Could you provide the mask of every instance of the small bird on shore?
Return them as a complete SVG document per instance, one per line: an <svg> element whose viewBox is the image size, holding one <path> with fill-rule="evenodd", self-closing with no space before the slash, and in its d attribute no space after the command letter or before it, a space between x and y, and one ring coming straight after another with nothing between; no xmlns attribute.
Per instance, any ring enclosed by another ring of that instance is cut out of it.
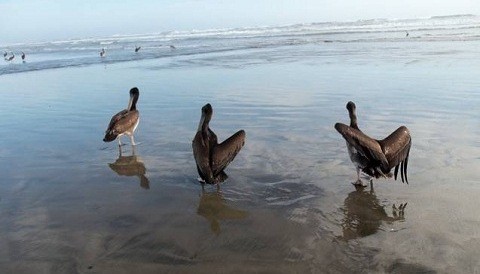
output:
<svg viewBox="0 0 480 274"><path fill-rule="evenodd" d="M9 54L5 51L3 55L4 58L7 58L5 57Z"/></svg>
<svg viewBox="0 0 480 274"><path fill-rule="evenodd" d="M100 50L100 57L102 57L102 58L106 56L106 53L105 48L102 48L101 52Z"/></svg>
<svg viewBox="0 0 480 274"><path fill-rule="evenodd" d="M211 104L206 104L202 109L201 117L196 134L192 142L193 152L197 167L197 170L202 180L202 183L217 184L224 181L228 177L224 170L235 157L243 146L245 142L245 130L240 130L219 145L216 134L208 127L213 114L213 110Z"/></svg>
<svg viewBox="0 0 480 274"><path fill-rule="evenodd" d="M409 35L409 32L407 30L406 32L406 37L410 36Z"/></svg>
<svg viewBox="0 0 480 274"><path fill-rule="evenodd" d="M360 176L360 171L372 177L378 178L381 177L392 177L391 169L395 168L394 173L395 181L397 177L399 166L402 180L408 184L407 173L407 168L411 143L411 137L408 129L404 126L400 127L383 140L376 140L366 135L359 129L357 124L356 107L353 102L348 102L346 107L349 113L350 119L350 126L340 123L335 123L335 128L343 137L346 141L349 154L351 160L354 164L357 170L357 180L354 185L359 186L363 186Z"/></svg>
<svg viewBox="0 0 480 274"><path fill-rule="evenodd" d="M119 146L121 146L121 142L120 137L125 134L130 136L132 146L135 145L134 139L133 135L138 125L139 121L139 112L136 108L136 104L138 100L139 96L139 89L135 87L130 90L130 97L129 102L127 108L119 112L113 116L107 128L103 142L110 142L118 138Z"/></svg>
<svg viewBox="0 0 480 274"><path fill-rule="evenodd" d="M135 44L135 53L137 53L141 48L141 46L137 47Z"/></svg>
<svg viewBox="0 0 480 274"><path fill-rule="evenodd" d="M168 46L171 48L169 49L175 50L177 48L173 45Z"/></svg>
<svg viewBox="0 0 480 274"><path fill-rule="evenodd" d="M11 53L12 55L8 57L5 57L5 61L9 61L8 62L12 61L15 57L14 53L12 51Z"/></svg>
<svg viewBox="0 0 480 274"><path fill-rule="evenodd" d="M21 59L24 61L26 57L25 53L22 51Z"/></svg>

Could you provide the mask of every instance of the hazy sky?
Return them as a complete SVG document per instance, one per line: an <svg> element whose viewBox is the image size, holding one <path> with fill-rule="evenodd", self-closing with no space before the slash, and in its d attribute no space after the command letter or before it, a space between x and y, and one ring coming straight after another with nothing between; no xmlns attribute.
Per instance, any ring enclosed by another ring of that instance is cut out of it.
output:
<svg viewBox="0 0 480 274"><path fill-rule="evenodd" d="M404 18L427 17L435 15L468 14L480 14L480 0L288 0L152 0L142 1L126 0L122 1L104 0L0 0L0 44L19 42L44 41L95 36L105 36L115 34L136 34L175 30L182 30L274 25L329 21L352 21L360 19L383 18Z"/></svg>

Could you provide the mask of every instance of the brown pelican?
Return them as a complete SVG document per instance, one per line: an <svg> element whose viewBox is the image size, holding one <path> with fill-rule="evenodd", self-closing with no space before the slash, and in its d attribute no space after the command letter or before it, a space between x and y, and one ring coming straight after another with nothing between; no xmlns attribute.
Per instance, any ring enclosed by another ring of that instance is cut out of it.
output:
<svg viewBox="0 0 480 274"><path fill-rule="evenodd" d="M141 46L139 47L138 48L135 44L135 53L137 53L141 48Z"/></svg>
<svg viewBox="0 0 480 274"><path fill-rule="evenodd" d="M118 137L119 147L121 144L120 137L125 134L129 135L131 140L131 144L135 145L134 139L133 135L139 122L139 112L136 108L136 104L138 100L139 96L139 89L135 87L130 90L130 98L127 109L122 110L113 116L106 131L105 136L103 140L105 142L110 142L114 140Z"/></svg>
<svg viewBox="0 0 480 274"><path fill-rule="evenodd" d="M100 57L102 57L102 58L106 56L106 53L105 48L102 48L101 52L100 50Z"/></svg>
<svg viewBox="0 0 480 274"><path fill-rule="evenodd" d="M9 57L7 57L6 56L5 61L12 61L15 57L15 56L13 52L10 53L13 54Z"/></svg>
<svg viewBox="0 0 480 274"><path fill-rule="evenodd" d="M356 107L353 102L348 102L347 107L350 118L350 126L340 123L335 123L335 129L343 136L346 141L350 158L356 167L357 171L357 182L353 185L363 185L360 176L360 171L372 177L378 178L381 177L392 177L391 169L395 167L394 176L396 181L399 166L402 180L408 184L407 173L408 158L411 145L411 137L408 129L404 126L400 127L383 140L376 140L363 133L357 126Z"/></svg>
<svg viewBox="0 0 480 274"><path fill-rule="evenodd" d="M24 52L22 51L21 59L24 60L25 60L26 56Z"/></svg>
<svg viewBox="0 0 480 274"><path fill-rule="evenodd" d="M214 184L222 182L229 177L225 174L224 170L227 166L235 157L245 143L245 133L242 129L220 144L218 144L217 136L215 134L209 127L209 123L213 114L213 110L210 104L207 104L202 107L202 113L197 132L192 142L193 152L197 167L198 172L203 182L210 184Z"/></svg>

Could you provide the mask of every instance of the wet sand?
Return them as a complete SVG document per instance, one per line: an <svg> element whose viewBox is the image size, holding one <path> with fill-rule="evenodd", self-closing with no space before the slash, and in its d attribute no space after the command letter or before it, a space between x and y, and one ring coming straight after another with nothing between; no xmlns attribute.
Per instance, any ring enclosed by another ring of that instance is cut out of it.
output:
<svg viewBox="0 0 480 274"><path fill-rule="evenodd" d="M287 58L288 48L259 53L242 52L233 57L221 54L190 59L184 57L21 73L1 76L0 199L0 268L7 273L192 273L223 272L310 273L381 272L408 273L475 273L480 271L480 218L477 211L480 188L478 170L480 164L478 75L475 60L466 57L478 47L471 41L467 51L452 55L400 55L413 46L405 42L399 50L329 57L311 55L314 46L295 48L298 56ZM393 180L374 180L373 190L356 191L351 184L356 175L343 140L333 127L334 123L349 121L345 105L351 99L357 104L360 128L373 137L382 138L403 124L411 130L413 142L409 167L409 185ZM226 171L230 178L219 188L199 185L191 147L202 106L209 101L215 110L211 126L221 141L241 128L247 132L246 145ZM103 134L111 116L126 106L129 89L135 85L141 90L138 108L141 114L136 140L138 144L134 155L127 139L120 159L116 143L102 143ZM408 203L403 213L393 209L404 203Z"/></svg>

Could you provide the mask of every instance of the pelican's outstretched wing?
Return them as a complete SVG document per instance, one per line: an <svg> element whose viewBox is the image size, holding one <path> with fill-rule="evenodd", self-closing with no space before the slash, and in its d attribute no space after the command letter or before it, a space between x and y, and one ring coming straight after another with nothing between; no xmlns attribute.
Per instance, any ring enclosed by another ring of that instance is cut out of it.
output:
<svg viewBox="0 0 480 274"><path fill-rule="evenodd" d="M215 176L216 175L223 171L228 165L235 157L243 146L245 141L245 135L246 137L245 131L241 130L236 133L220 144L219 144L213 148L212 159L212 170Z"/></svg>
<svg viewBox="0 0 480 274"><path fill-rule="evenodd" d="M389 169L395 167L394 176L396 180L398 172L399 167L400 167L402 182L406 182L408 185L407 169L409 153L411 146L411 137L409 131L405 126L401 126L395 131L387 137L379 142L382 149L388 161L389 165Z"/></svg>
<svg viewBox="0 0 480 274"><path fill-rule="evenodd" d="M378 141L369 137L357 129L353 128L341 123L336 123L335 128L344 138L348 144L352 145L352 146L369 160L375 163L377 163L383 172L387 171L389 166L387 158L386 158Z"/></svg>

